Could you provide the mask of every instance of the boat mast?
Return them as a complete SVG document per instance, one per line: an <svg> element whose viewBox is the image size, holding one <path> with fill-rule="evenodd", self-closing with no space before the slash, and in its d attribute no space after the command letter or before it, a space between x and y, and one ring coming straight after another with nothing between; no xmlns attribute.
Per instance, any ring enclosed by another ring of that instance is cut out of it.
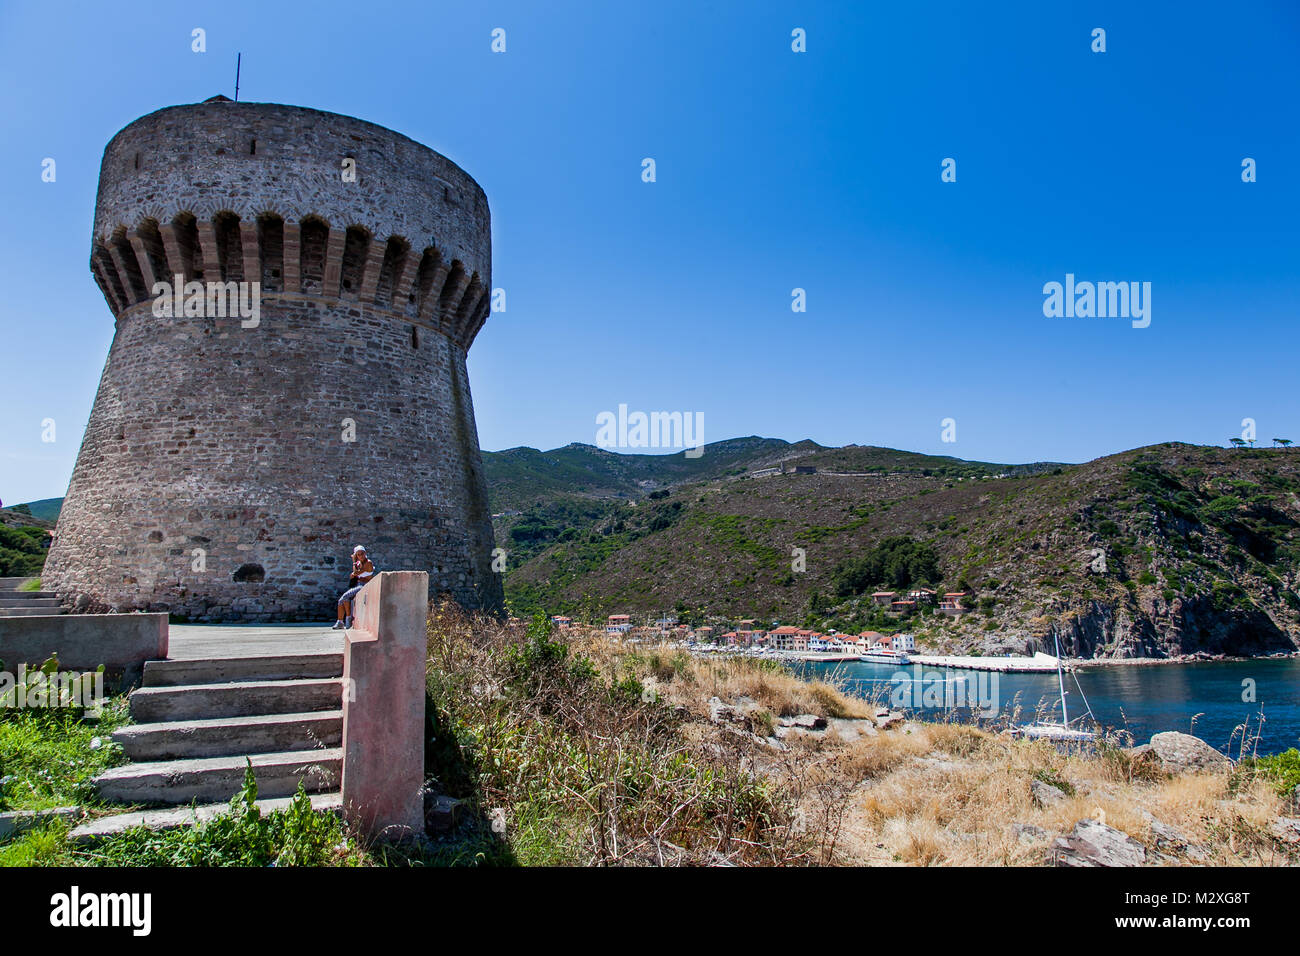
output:
<svg viewBox="0 0 1300 956"><path fill-rule="evenodd" d="M1063 673L1059 640L1059 634L1053 630L1058 666L1058 679L1060 691L1060 696L1064 726L1068 727L1069 721L1066 702L1065 698L1066 692L1064 688Z"/></svg>

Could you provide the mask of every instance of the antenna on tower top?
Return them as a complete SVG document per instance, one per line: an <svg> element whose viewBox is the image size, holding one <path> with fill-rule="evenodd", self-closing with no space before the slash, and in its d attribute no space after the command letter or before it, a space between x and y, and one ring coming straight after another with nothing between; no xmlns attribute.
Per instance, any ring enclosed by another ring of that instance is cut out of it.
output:
<svg viewBox="0 0 1300 956"><path fill-rule="evenodd" d="M237 66L235 90L235 101L238 102L239 96L239 87L240 71L242 60L242 53L237 53Z"/></svg>

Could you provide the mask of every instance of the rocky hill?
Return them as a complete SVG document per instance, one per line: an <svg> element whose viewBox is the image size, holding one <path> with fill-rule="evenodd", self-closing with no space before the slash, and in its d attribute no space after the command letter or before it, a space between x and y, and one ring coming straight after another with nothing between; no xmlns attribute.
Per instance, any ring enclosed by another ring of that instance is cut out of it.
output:
<svg viewBox="0 0 1300 956"><path fill-rule="evenodd" d="M1129 658L1206 654L1253 655L1295 650L1300 641L1297 560L1300 556L1300 453L1269 449L1220 449L1174 443L1138 449L1079 465L1040 464L1016 467L852 446L840 448L758 444L747 466L739 451L724 462L691 465L698 472L656 470L654 461L626 465L641 490L612 497L559 490L498 521L498 543L510 552L505 588L513 610L573 611L591 617L615 611L642 614L673 610L686 619L752 617L848 630L908 628L932 648L992 653L1055 647L1086 657ZM901 623L870 605L871 590L920 583L970 592L974 612L954 620L929 612ZM881 565L901 540L907 553L932 556L922 579L910 580L905 561ZM781 456L816 473L750 475ZM801 548L806 571L791 565Z"/></svg>

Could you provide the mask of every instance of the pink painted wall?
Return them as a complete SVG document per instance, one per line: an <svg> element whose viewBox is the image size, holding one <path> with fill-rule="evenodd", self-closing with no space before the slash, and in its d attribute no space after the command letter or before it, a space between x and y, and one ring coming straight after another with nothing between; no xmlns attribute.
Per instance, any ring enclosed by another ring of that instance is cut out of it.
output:
<svg viewBox="0 0 1300 956"><path fill-rule="evenodd" d="M342 800L346 817L374 837L397 837L423 832L423 747L428 579L426 571L381 572L357 595L353 628L346 633L344 675Z"/></svg>

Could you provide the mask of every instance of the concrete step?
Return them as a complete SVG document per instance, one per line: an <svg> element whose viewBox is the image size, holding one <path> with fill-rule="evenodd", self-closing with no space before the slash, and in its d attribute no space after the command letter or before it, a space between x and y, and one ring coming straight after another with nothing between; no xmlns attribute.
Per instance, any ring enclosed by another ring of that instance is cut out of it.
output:
<svg viewBox="0 0 1300 956"><path fill-rule="evenodd" d="M31 577L0 577L0 591L14 590L25 581L31 580Z"/></svg>
<svg viewBox="0 0 1300 956"><path fill-rule="evenodd" d="M25 607L58 607L60 602L56 596L41 597L39 592L11 592L15 597L8 597L0 596L0 608Z"/></svg>
<svg viewBox="0 0 1300 956"><path fill-rule="evenodd" d="M283 752L339 747L341 743L342 710L326 710L314 712L250 716L127 725L113 732L112 739L121 745L132 761L150 761Z"/></svg>
<svg viewBox="0 0 1300 956"><path fill-rule="evenodd" d="M137 723L196 720L226 717L298 713L339 709L342 697L342 681L338 679L301 679L282 681L252 681L139 688L130 695L130 713Z"/></svg>
<svg viewBox="0 0 1300 956"><path fill-rule="evenodd" d="M37 616L49 616L63 614L65 610L61 607L24 607L0 607L0 617Z"/></svg>
<svg viewBox="0 0 1300 956"><path fill-rule="evenodd" d="M321 679L342 677L343 657L341 652L229 658L174 659L145 662L143 683L145 687L157 687L255 681L273 681L297 679Z"/></svg>
<svg viewBox="0 0 1300 956"><path fill-rule="evenodd" d="M331 748L318 750L217 757L127 764L106 771L94 780L100 795L106 801L141 804L187 804L193 801L216 803L229 800L242 787L246 759L251 762L261 797L292 797L301 779L308 793L337 790L340 785L342 749Z"/></svg>
<svg viewBox="0 0 1300 956"><path fill-rule="evenodd" d="M148 810L102 817L73 828L68 838L72 843L80 845L91 844L138 827L145 827L152 830L166 830L208 821L230 812L230 807L228 802L176 808ZM314 809L338 814L342 812L341 793L334 791L310 795L310 800ZM293 797L257 799L256 805L264 815L279 810L287 809Z"/></svg>

